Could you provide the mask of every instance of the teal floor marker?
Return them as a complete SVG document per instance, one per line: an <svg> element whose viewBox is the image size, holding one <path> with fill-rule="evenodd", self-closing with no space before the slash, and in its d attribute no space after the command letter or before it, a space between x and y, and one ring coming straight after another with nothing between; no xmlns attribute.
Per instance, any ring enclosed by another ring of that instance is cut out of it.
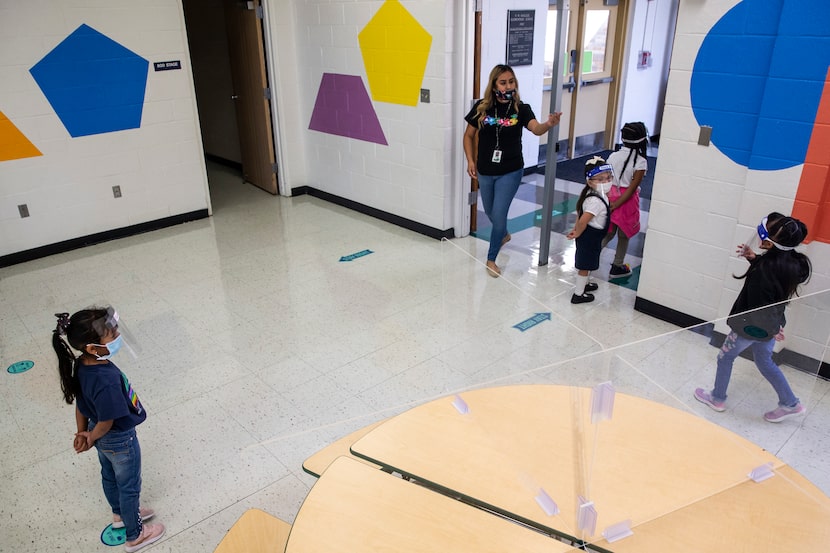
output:
<svg viewBox="0 0 830 553"><path fill-rule="evenodd" d="M14 363L7 368L7 372L11 374L17 374L22 373L29 370L34 366L34 362L29 360L25 360Z"/></svg>
<svg viewBox="0 0 830 553"><path fill-rule="evenodd" d="M126 540L126 528L114 529L110 523L103 531L100 539L103 544L109 546L116 546L123 545Z"/></svg>

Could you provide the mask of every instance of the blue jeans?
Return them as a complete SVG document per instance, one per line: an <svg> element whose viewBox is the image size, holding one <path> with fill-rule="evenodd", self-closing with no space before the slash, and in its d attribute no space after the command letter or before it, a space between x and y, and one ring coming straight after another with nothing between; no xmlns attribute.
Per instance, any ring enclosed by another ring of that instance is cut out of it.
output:
<svg viewBox="0 0 830 553"><path fill-rule="evenodd" d="M748 348L752 348L755 363L760 372L772 386L778 395L780 406L793 407L799 403L780 368L772 361L772 354L775 341L774 337L764 341L757 341L741 337L733 331L726 338L717 358L717 369L714 389L711 393L712 397L719 401L724 401L727 396L726 392L731 376L733 364L738 355Z"/></svg>
<svg viewBox="0 0 830 553"><path fill-rule="evenodd" d="M121 516L125 526L127 542L137 539L143 528L139 512L140 504L139 498L141 487L141 457L140 448L135 429L122 432L109 432L95 443L101 467L102 483L105 496L111 507L113 514Z"/></svg>
<svg viewBox="0 0 830 553"><path fill-rule="evenodd" d="M503 175L478 175L479 187L485 213L492 223L492 227L490 235L490 243L487 257L488 261L495 261L507 232L507 217L510 206L520 184L524 169L520 169Z"/></svg>

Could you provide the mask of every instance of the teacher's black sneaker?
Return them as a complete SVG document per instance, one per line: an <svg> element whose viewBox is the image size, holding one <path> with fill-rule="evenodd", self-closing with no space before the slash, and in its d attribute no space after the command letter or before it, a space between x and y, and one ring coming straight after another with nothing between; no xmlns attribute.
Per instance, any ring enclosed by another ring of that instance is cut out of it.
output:
<svg viewBox="0 0 830 553"><path fill-rule="evenodd" d="M618 278L628 276L632 273L630 266L628 264L616 265L612 264L608 275L612 278Z"/></svg>
<svg viewBox="0 0 830 553"><path fill-rule="evenodd" d="M592 302L596 298L591 293L584 293L580 295L574 294L572 295L571 302L573 304L578 304Z"/></svg>
<svg viewBox="0 0 830 553"><path fill-rule="evenodd" d="M805 409L800 402L793 407L780 406L774 410L764 414L764 419L769 422L775 423L780 422L786 419L804 414Z"/></svg>

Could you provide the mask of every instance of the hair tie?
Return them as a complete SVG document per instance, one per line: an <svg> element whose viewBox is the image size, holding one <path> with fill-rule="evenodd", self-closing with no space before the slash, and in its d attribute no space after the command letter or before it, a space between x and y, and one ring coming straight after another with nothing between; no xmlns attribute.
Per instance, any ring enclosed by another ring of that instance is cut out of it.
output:
<svg viewBox="0 0 830 553"><path fill-rule="evenodd" d="M65 335L67 331L67 327L70 325L69 313L56 313L55 315L57 319L57 325L54 332L60 335Z"/></svg>

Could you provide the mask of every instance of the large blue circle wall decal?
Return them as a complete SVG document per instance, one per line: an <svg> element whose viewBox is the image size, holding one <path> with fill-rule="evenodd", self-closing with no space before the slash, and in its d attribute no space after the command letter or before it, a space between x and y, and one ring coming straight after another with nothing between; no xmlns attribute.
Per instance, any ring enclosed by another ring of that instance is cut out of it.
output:
<svg viewBox="0 0 830 553"><path fill-rule="evenodd" d="M825 0L743 0L730 9L708 32L699 50L694 64L690 88L692 109L698 124L712 126L712 143L735 163L757 170L777 170L803 164L813 130L815 117L830 64L830 26L822 15L826 10Z"/></svg>

